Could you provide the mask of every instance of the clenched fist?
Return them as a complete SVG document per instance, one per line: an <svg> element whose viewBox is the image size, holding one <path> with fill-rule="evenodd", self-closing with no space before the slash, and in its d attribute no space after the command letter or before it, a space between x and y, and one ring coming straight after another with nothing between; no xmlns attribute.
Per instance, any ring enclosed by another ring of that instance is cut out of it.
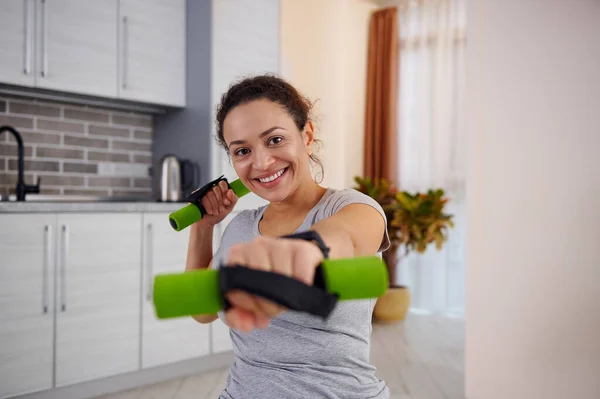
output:
<svg viewBox="0 0 600 399"><path fill-rule="evenodd" d="M316 244L300 239L278 238L272 238L260 236L249 242L237 244L231 247L226 261L227 265L239 265L254 269L273 272L297 279L306 284L312 285L316 269L323 259L323 254ZM271 318L285 310L283 307L269 300L238 290L232 290L225 296L232 306L225 314L227 323L230 327L248 332L255 328L261 329L268 327Z"/></svg>
<svg viewBox="0 0 600 399"><path fill-rule="evenodd" d="M222 221L233 209L239 198L235 194L232 189L228 188L227 183L221 180L217 185L210 190L202 197L201 202L207 213L197 222L196 222L199 228L210 227L214 226Z"/></svg>

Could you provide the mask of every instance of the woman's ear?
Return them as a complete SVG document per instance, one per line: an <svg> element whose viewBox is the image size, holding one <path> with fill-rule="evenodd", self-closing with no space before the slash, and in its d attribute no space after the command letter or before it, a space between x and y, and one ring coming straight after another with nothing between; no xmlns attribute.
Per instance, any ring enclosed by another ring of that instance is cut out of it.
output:
<svg viewBox="0 0 600 399"><path fill-rule="evenodd" d="M305 125L302 133L303 141L309 155L312 155L312 145L314 141L314 127L311 121L308 121Z"/></svg>

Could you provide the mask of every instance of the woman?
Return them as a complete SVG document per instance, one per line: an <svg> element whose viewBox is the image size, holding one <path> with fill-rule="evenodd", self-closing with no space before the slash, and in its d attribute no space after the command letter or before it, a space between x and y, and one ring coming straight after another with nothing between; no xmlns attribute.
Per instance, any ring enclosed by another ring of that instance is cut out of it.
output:
<svg viewBox="0 0 600 399"><path fill-rule="evenodd" d="M329 258L336 258L372 255L389 247L384 211L375 200L353 189L336 190L322 187L312 179L310 161L318 161L312 153L316 135L309 116L311 105L290 85L281 79L270 76L257 76L234 84L223 97L217 111L217 131L219 142L230 156L236 173L249 190L268 201L268 205L252 210L244 210L234 217L225 230L218 251L212 256L212 229L231 212L238 199L223 181L205 195L201 202L209 214L191 227L186 270L235 264L280 273L312 285L315 270L324 257L322 250L312 241L276 237L309 230L316 231L329 249ZM226 296L232 307L218 315L198 315L193 318L202 323L209 323L219 317L229 326L235 358L221 399L320 398L389 398L389 391L384 382L375 377L375 368L369 364L370 350L371 316L375 300L340 301L326 321L308 314L287 310L269 301L237 290Z"/></svg>

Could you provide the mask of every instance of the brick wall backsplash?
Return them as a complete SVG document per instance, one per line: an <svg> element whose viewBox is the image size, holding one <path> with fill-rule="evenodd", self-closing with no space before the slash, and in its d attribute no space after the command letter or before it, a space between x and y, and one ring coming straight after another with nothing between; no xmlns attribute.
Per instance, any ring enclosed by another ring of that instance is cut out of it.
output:
<svg viewBox="0 0 600 399"><path fill-rule="evenodd" d="M149 170L152 160L152 115L100 108L7 97L0 97L0 125L10 125L20 132L23 138L25 154L25 184L34 184L41 177L41 194L78 195L94 195L114 197L150 197L152 188ZM17 179L17 142L10 133L4 132L0 137L0 194L14 193Z"/></svg>

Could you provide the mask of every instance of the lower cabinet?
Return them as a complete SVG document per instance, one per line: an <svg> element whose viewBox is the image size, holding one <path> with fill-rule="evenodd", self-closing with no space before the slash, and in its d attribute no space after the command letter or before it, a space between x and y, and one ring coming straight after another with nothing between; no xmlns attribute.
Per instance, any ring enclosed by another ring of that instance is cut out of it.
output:
<svg viewBox="0 0 600 399"><path fill-rule="evenodd" d="M156 318L152 301L152 280L157 273L183 272L185 268L188 244L189 230L175 232L168 223L168 215L160 213L145 213L143 217L143 237L144 247L142 277L142 352L141 356L143 369L177 361L205 356L210 353L209 325L199 323L189 317L160 320Z"/></svg>
<svg viewBox="0 0 600 399"><path fill-rule="evenodd" d="M110 214L86 213L82 214L59 214L57 220L57 287L55 299L56 319L56 387L82 382L137 370L139 362L139 332L141 221L141 214L114 213Z"/></svg>
<svg viewBox="0 0 600 399"><path fill-rule="evenodd" d="M7 214L0 216L0 397L5 398L18 394L43 390L53 387L54 293L54 248L53 244L55 216L50 214L33 215Z"/></svg>
<svg viewBox="0 0 600 399"><path fill-rule="evenodd" d="M183 272L185 268L189 231L175 232L168 223L168 213L95 213L0 213L0 399L89 381L208 355L230 349L229 328L219 321L212 324L201 324L188 317L160 320L156 319L152 301L152 278L159 272Z"/></svg>

